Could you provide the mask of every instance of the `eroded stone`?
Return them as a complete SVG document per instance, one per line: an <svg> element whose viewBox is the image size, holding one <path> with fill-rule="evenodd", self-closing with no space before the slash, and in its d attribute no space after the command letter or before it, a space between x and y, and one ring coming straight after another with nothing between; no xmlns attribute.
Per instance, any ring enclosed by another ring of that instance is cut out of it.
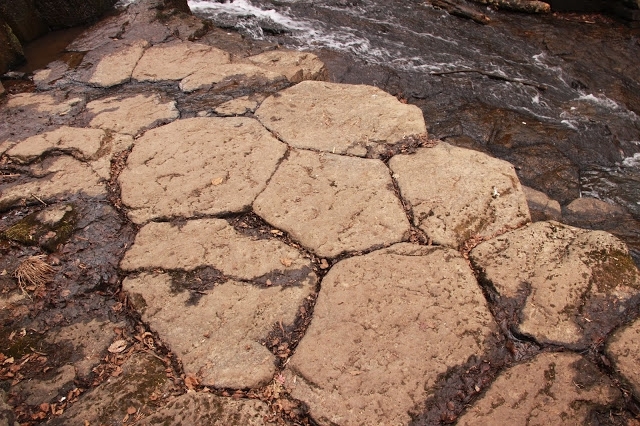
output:
<svg viewBox="0 0 640 426"><path fill-rule="evenodd" d="M542 425L561 424L586 424L589 411L597 405L605 405L612 402L621 395L612 385L611 380L600 372L597 367L577 354L569 353L542 353L529 362L515 366L501 373L482 398L456 423L463 426L503 424L506 418L512 424Z"/></svg>
<svg viewBox="0 0 640 426"><path fill-rule="evenodd" d="M266 403L253 399L236 400L229 398L224 398L204 393L188 393L178 397L149 417L142 420L140 424L145 426L160 425L175 426L184 425L233 426L259 426L276 424L268 420L269 409Z"/></svg>
<svg viewBox="0 0 640 426"><path fill-rule="evenodd" d="M640 371L637 369L640 364L640 319L638 319L630 325L616 332L611 338L607 345L607 353L614 361L616 369L631 383L636 397L640 397Z"/></svg>
<svg viewBox="0 0 640 426"><path fill-rule="evenodd" d="M231 60L228 53L210 46L189 42L176 41L168 43L158 44L147 49L135 68L132 75L135 80L143 81L181 80L199 70L204 69L212 65L227 64Z"/></svg>
<svg viewBox="0 0 640 426"><path fill-rule="evenodd" d="M420 246L404 243L363 256L349 258L336 264L324 278L314 311L314 319L285 370L286 385L293 397L308 404L311 416L321 424L359 425L364 424L407 424L411 421L408 411L425 400L438 376L449 368L466 362L469 356L482 354L489 346L496 327L481 291L471 271L460 254L451 249Z"/></svg>
<svg viewBox="0 0 640 426"><path fill-rule="evenodd" d="M162 397L164 393L171 389L171 383L165 371L165 364L160 360L152 355L138 352L123 364L121 374L108 380L81 397L79 401L69 406L62 415L51 419L48 423L52 426L92 424L120 424L127 414L128 407L133 407L143 413L152 402Z"/></svg>
<svg viewBox="0 0 640 426"><path fill-rule="evenodd" d="M95 157L100 149L104 140L107 136L103 130L97 129L76 128L63 126L58 129L48 132L30 137L18 143L6 152L13 160L22 163L26 163L30 162L44 154L51 151L60 151L71 154L75 154L81 159L89 159Z"/></svg>
<svg viewBox="0 0 640 426"><path fill-rule="evenodd" d="M424 231L435 243L457 248L465 241L477 235L487 237L522 225L530 221L530 217L526 199L514 169L509 163L476 151L455 147L441 141L435 147L419 149L415 154L395 156L389 161L389 165L398 184L403 198L410 204L414 218L414 224Z"/></svg>
<svg viewBox="0 0 640 426"><path fill-rule="evenodd" d="M187 374L197 375L203 384L226 388L253 388L263 386L273 379L276 369L276 356L262 343L274 326L292 324L299 309L305 298L313 292L315 285L315 275L310 271L306 278L293 286L261 288L252 284L235 281L228 281L202 293L195 304L189 303L190 295L187 291L177 292L172 287L171 277L166 274L143 274L137 277L124 279L123 289L129 293L136 307L142 313L142 318L180 358Z"/></svg>
<svg viewBox="0 0 640 426"><path fill-rule="evenodd" d="M284 77L282 74L264 69L255 65L245 64L212 64L197 70L183 79L179 85L182 91L187 92L191 92L202 89L209 89L214 85L228 78L235 76L240 76L243 78L261 78L269 80L276 80Z"/></svg>
<svg viewBox="0 0 640 426"><path fill-rule="evenodd" d="M108 321L101 321L94 319L88 322L71 324L53 332L47 337L47 341L53 344L59 344L70 343L73 347L72 361L76 361L72 364L78 376L82 377L86 377L90 374L93 367L100 363L101 359L109 346L116 336L114 332L116 327L124 327L125 323L115 323Z"/></svg>
<svg viewBox="0 0 640 426"><path fill-rule="evenodd" d="M56 96L50 94L32 93L21 93L10 96L5 107L8 109L17 109L30 108L42 113L49 115L65 116L75 110L77 111L82 105L84 101L81 97L76 97L69 99L60 99Z"/></svg>
<svg viewBox="0 0 640 426"><path fill-rule="evenodd" d="M270 274L286 276L297 271L302 271L305 277L310 270L310 261L306 259L296 250L277 240L257 240L239 233L226 221L221 219L192 220L181 226L173 225L169 223L150 223L141 228L132 247L126 253L121 263L122 268L129 271L134 270L159 268L170 269L193 270L201 266L211 266L236 279L253 280Z"/></svg>
<svg viewBox="0 0 640 426"><path fill-rule="evenodd" d="M561 207L558 201L551 199L544 193L523 185L522 189L526 197L532 221L538 221L551 220L560 221L562 216Z"/></svg>
<svg viewBox="0 0 640 426"><path fill-rule="evenodd" d="M274 50L246 58L251 62L263 68L285 75L290 82L295 83L305 80L328 80L328 73L323 63L317 56L307 52L290 51Z"/></svg>
<svg viewBox="0 0 640 426"><path fill-rule="evenodd" d="M109 87L128 82L131 78L134 68L142 56L149 43L145 40L138 40L134 41L121 41L109 43L102 48L88 53L85 57L83 62L96 64L88 70L89 77L86 80L88 83L102 87Z"/></svg>
<svg viewBox="0 0 640 426"><path fill-rule="evenodd" d="M242 115L248 112L254 112L258 105L258 100L252 99L248 96L244 96L224 103L215 108L214 111L218 114L222 116L233 116Z"/></svg>
<svg viewBox="0 0 640 426"><path fill-rule="evenodd" d="M32 405L37 405L44 403L55 402L53 398L60 397L65 397L66 392L71 389L64 390L64 386L72 385L76 375L73 365L64 365L56 372L55 376L49 379L33 379L21 382L16 385L13 390L17 392L22 393L25 397L25 403Z"/></svg>
<svg viewBox="0 0 640 426"><path fill-rule="evenodd" d="M603 338L622 318L625 312L625 302L640 292L640 275L631 258L624 243L606 232L584 230L553 222L537 222L478 245L470 254L475 265L483 270L485 277L502 297L513 299L527 297L520 314L521 320L518 329L542 342L580 345Z"/></svg>
<svg viewBox="0 0 640 426"><path fill-rule="evenodd" d="M130 208L129 217L137 224L159 217L192 217L196 215L243 211L247 209L266 184L286 150L286 145L278 141L255 120L246 118L193 118L178 121L148 132L138 140L127 161L127 166L120 176L123 203Z"/></svg>
<svg viewBox="0 0 640 426"><path fill-rule="evenodd" d="M325 257L334 257L344 252L364 250L401 241L404 235L409 229L409 223L399 200L395 195L389 172L382 161L297 150L293 150L275 173L266 189L258 196L253 206L256 213L273 225L290 233L293 238L319 255Z"/></svg>
<svg viewBox="0 0 640 426"><path fill-rule="evenodd" d="M426 128L422 114L418 107L401 103L393 96L375 87L362 85L350 85L313 81L304 81L296 85L266 99L255 114L267 128L276 133L287 143L297 148L315 149L333 153L366 156L367 148L378 144L392 144L409 135L426 133Z"/></svg>
<svg viewBox="0 0 640 426"><path fill-rule="evenodd" d="M94 115L89 124L91 127L104 129L135 136L144 131L156 125L172 121L180 116L174 100L163 103L159 95L155 94L149 95L140 94L135 96L126 98L112 97L92 101L87 104L87 110Z"/></svg>
<svg viewBox="0 0 640 426"><path fill-rule="evenodd" d="M41 202L51 203L59 199L67 199L73 196L97 197L101 198L106 195L106 190L99 176L87 165L67 156L48 158L41 163L31 166L30 173L35 179L22 179L10 184L0 186L0 211L4 210L21 202L25 202L31 204Z"/></svg>

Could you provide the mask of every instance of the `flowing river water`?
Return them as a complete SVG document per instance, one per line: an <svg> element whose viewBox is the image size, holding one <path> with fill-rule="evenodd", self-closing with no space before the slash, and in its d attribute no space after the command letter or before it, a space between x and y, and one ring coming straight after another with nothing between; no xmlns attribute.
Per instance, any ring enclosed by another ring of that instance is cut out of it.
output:
<svg viewBox="0 0 640 426"><path fill-rule="evenodd" d="M640 31L602 15L559 14L543 16L501 12L475 7L492 20L487 26L454 16L423 1L411 0L392 2L384 0L251 0L215 1L189 0L189 6L196 15L212 20L217 26L241 32L244 36L276 42L286 47L312 51L326 63L333 81L372 84L422 108L430 136L461 146L483 151L513 163L523 184L544 192L563 206L580 197L593 197L623 207L627 213L589 225L613 232L629 243L637 263L640 258L640 62Z"/></svg>

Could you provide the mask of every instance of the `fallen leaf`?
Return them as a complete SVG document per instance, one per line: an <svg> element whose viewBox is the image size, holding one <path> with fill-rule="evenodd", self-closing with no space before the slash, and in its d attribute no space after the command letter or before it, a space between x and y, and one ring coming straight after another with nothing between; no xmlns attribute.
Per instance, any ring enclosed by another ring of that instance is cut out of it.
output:
<svg viewBox="0 0 640 426"><path fill-rule="evenodd" d="M199 385L199 381L198 378L193 375L187 375L185 378L184 383L185 381L185 385L189 390L193 390Z"/></svg>
<svg viewBox="0 0 640 426"><path fill-rule="evenodd" d="M329 264L327 260L325 259L321 259L320 264L320 268L324 270L325 269L329 268Z"/></svg>
<svg viewBox="0 0 640 426"><path fill-rule="evenodd" d="M123 352L126 348L128 343L124 340L117 340L111 344L108 349L109 353L119 353Z"/></svg>
<svg viewBox="0 0 640 426"><path fill-rule="evenodd" d="M212 184L213 186L217 186L223 183L224 182L224 178L222 177L217 177L212 180Z"/></svg>
<svg viewBox="0 0 640 426"><path fill-rule="evenodd" d="M292 260L287 258L284 258L284 257L280 259L280 262L286 267L290 267L292 264Z"/></svg>
<svg viewBox="0 0 640 426"><path fill-rule="evenodd" d="M131 406L127 408L127 414L132 415L136 413L137 411L137 409L135 407Z"/></svg>

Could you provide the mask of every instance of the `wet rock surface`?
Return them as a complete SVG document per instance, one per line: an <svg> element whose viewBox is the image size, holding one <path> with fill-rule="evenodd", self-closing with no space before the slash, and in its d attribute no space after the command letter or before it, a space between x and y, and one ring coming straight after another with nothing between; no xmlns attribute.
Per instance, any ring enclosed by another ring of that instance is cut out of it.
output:
<svg viewBox="0 0 640 426"><path fill-rule="evenodd" d="M576 354L562 353L552 354L544 353L537 356L532 360L506 370L499 376L486 393L459 421L459 425L478 425L495 424L507 419L515 424L533 424L537 425L565 423L570 424L583 424L589 420L591 410L611 403L621 395L612 385L611 381L599 371L595 365Z"/></svg>
<svg viewBox="0 0 640 426"><path fill-rule="evenodd" d="M498 303L515 302L516 329L521 333L532 336L539 342L554 343L582 347L602 339L620 322L625 310L636 304L640 289L640 275L623 242L603 231L591 231L575 228L555 222L537 222L483 243L472 250L470 256L473 263L482 273L483 278L497 293Z"/></svg>
<svg viewBox="0 0 640 426"><path fill-rule="evenodd" d="M54 63L38 74L35 93L17 93L14 85L0 104L0 419L23 424L275 424L279 425L350 424L489 424L509 418L535 421L632 425L638 415L635 332L640 309L638 272L623 243L608 234L542 221L530 225L527 204L543 218L554 217L563 201L563 219L582 220L590 227L614 212L602 205L523 190L511 166L483 154L426 138L426 125L442 130L442 110L424 120L418 109L377 88L321 82L329 70L310 52L291 52L212 27L154 0L141 0L95 26L69 46L75 60ZM427 205L448 221L441 227L429 227ZM215 77L222 69L250 71Z"/></svg>

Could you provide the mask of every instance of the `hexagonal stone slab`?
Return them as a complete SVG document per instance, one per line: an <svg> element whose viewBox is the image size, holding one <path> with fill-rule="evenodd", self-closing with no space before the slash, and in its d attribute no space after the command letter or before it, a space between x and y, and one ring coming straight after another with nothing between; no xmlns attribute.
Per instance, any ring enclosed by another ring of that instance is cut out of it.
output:
<svg viewBox="0 0 640 426"><path fill-rule="evenodd" d="M169 274L145 274L124 280L123 289L128 292L135 308L141 313L143 319L179 357L187 374L197 375L203 384L226 388L253 388L266 385L272 380L276 370L276 357L263 343L275 326L293 324L299 308L307 297L315 290L315 275L311 271L308 276L294 285L284 287L274 286L267 288L231 280L215 286L212 290L200 293L196 304L188 302L191 296L187 291L177 292Z"/></svg>
<svg viewBox="0 0 640 426"><path fill-rule="evenodd" d="M121 268L129 271L156 268L190 270L203 266L210 266L219 270L224 274L240 280L254 280L268 275L276 283L284 280L286 276L306 277L311 270L310 260L306 259L296 250L279 241L267 239L257 240L238 233L227 221L220 219L202 219L189 221L181 226L173 225L169 223L150 223L141 228L132 247L126 253L121 263Z"/></svg>
<svg viewBox="0 0 640 426"><path fill-rule="evenodd" d="M457 424L463 426L502 424L507 418L510 424L519 425L586 424L590 409L597 405L608 405L621 396L609 378L601 373L596 366L577 354L569 353L542 353L529 362L515 366L501 373L482 398L461 417Z"/></svg>
<svg viewBox="0 0 640 426"><path fill-rule="evenodd" d="M328 80L328 72L323 63L317 56L307 52L274 50L246 58L252 63L259 66L285 75L290 82L295 83L305 80Z"/></svg>
<svg viewBox="0 0 640 426"><path fill-rule="evenodd" d="M557 343L582 347L605 337L625 316L626 304L632 297L640 293L640 275L623 242L603 231L590 231L572 227L555 222L537 222L478 245L470 254L472 262L484 271L484 275L502 298L516 300L522 307L518 330L546 343Z"/></svg>
<svg viewBox="0 0 640 426"><path fill-rule="evenodd" d="M616 332L611 338L607 345L606 352L614 361L616 368L631 384L636 397L640 399L640 372L638 368L640 364L640 319L636 319L632 324Z"/></svg>
<svg viewBox="0 0 640 426"><path fill-rule="evenodd" d="M184 425L228 426L233 425L252 426L275 425L275 423L268 420L270 413L266 403L258 400L246 399L237 400L230 398L219 397L211 394L191 392L178 397L152 415L142 420L138 424L146 426L159 425L175 426Z"/></svg>
<svg viewBox="0 0 640 426"><path fill-rule="evenodd" d="M450 249L420 246L404 243L363 256L349 258L334 265L323 280L311 324L285 371L285 386L290 388L292 396L308 404L311 416L321 424L359 425L366 424L408 424L410 420L408 411L425 400L438 375L451 367L465 363L469 356L481 354L487 349L497 328L473 274L460 254Z"/></svg>
<svg viewBox="0 0 640 426"><path fill-rule="evenodd" d="M256 197L264 188L286 150L286 145L276 139L255 120L246 118L193 118L178 121L148 132L136 142L136 146L128 157L127 165L119 177L123 203L130 208L129 216L133 222L140 223L156 218L185 217L247 210Z"/></svg>
<svg viewBox="0 0 640 426"><path fill-rule="evenodd" d="M47 159L30 167L30 174L35 178L20 179L16 182L0 186L0 211L4 210L21 202L26 202L30 204L42 202L51 203L56 200L63 199L78 195L89 197L103 198L106 194L106 189L98 175L93 171L91 167L67 156L61 156Z"/></svg>
<svg viewBox="0 0 640 426"><path fill-rule="evenodd" d="M476 235L491 237L496 233L520 226L530 221L527 201L512 165L506 162L476 151L455 147L441 141L436 147L420 149L414 154L394 156L389 163L404 199L410 203L414 218L414 224L424 231L435 243L456 248L465 241Z"/></svg>
<svg viewBox="0 0 640 426"><path fill-rule="evenodd" d="M306 247L323 257L334 257L344 252L364 250L401 241L409 226L408 220L400 202L394 193L389 171L381 161L305 151L292 150L289 156L280 166L265 189L254 202L254 211L274 226L284 230Z"/></svg>
<svg viewBox="0 0 640 426"><path fill-rule="evenodd" d="M228 53L210 46L197 43L177 41L168 43L159 44L147 49L142 57L138 62L131 77L139 81L181 80L199 70L205 69L210 65L224 64L229 63L230 57Z"/></svg>
<svg viewBox="0 0 640 426"><path fill-rule="evenodd" d="M89 123L91 127L111 130L115 132L129 134L134 136L156 125L172 121L180 116L174 101L163 102L158 94L147 95L140 94L135 96L124 98L116 96L97 100L88 103L86 107L88 112L94 116Z"/></svg>
<svg viewBox="0 0 640 426"><path fill-rule="evenodd" d="M426 128L422 114L418 107L401 103L393 96L375 87L362 85L351 85L312 81L304 81L265 100L256 112L257 117L270 130L278 134L280 138L293 147L319 150L333 153L366 156L367 148L380 144L392 144L409 135L426 133Z"/></svg>

